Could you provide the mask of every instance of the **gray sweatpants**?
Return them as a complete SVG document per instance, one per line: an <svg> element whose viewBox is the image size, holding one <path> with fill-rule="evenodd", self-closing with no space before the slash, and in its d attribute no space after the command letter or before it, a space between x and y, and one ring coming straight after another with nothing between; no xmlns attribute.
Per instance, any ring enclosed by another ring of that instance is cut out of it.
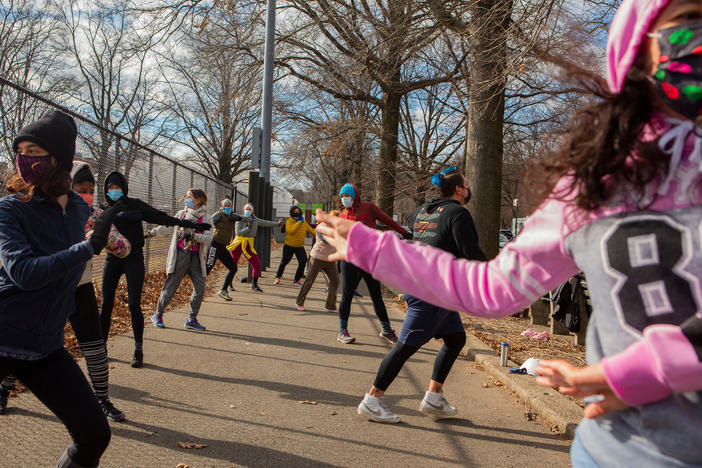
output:
<svg viewBox="0 0 702 468"><path fill-rule="evenodd" d="M162 314L180 285L186 274L189 275L193 285L193 292L190 298L190 319L196 318L202 303L205 291L206 279L202 274L199 256L199 252L188 252L177 248L176 255L175 271L167 276L160 295L157 306L157 313Z"/></svg>

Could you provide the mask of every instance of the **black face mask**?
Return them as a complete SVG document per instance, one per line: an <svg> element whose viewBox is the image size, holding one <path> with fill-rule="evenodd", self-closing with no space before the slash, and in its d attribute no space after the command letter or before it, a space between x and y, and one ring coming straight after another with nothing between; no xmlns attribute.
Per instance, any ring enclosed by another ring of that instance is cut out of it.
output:
<svg viewBox="0 0 702 468"><path fill-rule="evenodd" d="M471 192L470 188L467 188L468 192L465 198L464 199L464 205L468 203L470 200L472 196L472 192Z"/></svg>

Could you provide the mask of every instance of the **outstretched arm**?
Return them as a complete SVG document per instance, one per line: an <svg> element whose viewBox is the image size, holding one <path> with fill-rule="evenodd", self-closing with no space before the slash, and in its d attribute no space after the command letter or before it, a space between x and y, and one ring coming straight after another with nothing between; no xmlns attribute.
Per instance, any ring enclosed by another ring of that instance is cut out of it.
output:
<svg viewBox="0 0 702 468"><path fill-rule="evenodd" d="M379 231L319 212L318 219L329 225L318 228L328 242L339 250L332 259L346 259L373 275L377 279L435 305L483 317L502 317L524 308L580 270L565 249L561 232L563 206L554 201L534 213L518 239L503 249L497 257L489 262L482 262L457 259L451 254L428 246L404 242L392 233Z"/></svg>
<svg viewBox="0 0 702 468"><path fill-rule="evenodd" d="M84 267L86 262L93 257L93 249L88 241L80 242L66 249L47 256L39 256L35 255L19 220L9 211L3 210L0 215L0 262L14 284L22 290L35 290L44 287L50 282L78 267Z"/></svg>
<svg viewBox="0 0 702 468"><path fill-rule="evenodd" d="M372 205L372 211L376 219L380 221L387 226L403 236L407 236L408 232L400 225L396 222L388 215L385 212L375 205Z"/></svg>

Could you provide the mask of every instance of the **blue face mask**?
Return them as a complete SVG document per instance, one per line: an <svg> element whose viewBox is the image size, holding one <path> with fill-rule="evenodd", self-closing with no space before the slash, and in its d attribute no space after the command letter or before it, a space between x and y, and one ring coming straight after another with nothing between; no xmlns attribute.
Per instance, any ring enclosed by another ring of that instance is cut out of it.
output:
<svg viewBox="0 0 702 468"><path fill-rule="evenodd" d="M244 213L246 217L252 217L253 214L252 211L248 210L245 210L245 213Z"/></svg>
<svg viewBox="0 0 702 468"><path fill-rule="evenodd" d="M232 207L228 206L226 206L222 208L223 213L228 216L231 215L232 211Z"/></svg>
<svg viewBox="0 0 702 468"><path fill-rule="evenodd" d="M188 208L193 209L195 205L194 201L192 198L188 197L189 198L185 198L185 207Z"/></svg>
<svg viewBox="0 0 702 468"><path fill-rule="evenodd" d="M107 195L112 201L116 201L122 197L123 195L123 191L118 189L114 189L107 192Z"/></svg>

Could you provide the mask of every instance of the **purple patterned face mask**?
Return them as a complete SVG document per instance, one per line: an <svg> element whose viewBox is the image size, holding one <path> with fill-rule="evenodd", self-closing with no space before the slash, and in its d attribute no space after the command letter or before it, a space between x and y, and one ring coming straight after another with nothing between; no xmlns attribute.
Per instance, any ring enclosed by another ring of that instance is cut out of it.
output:
<svg viewBox="0 0 702 468"><path fill-rule="evenodd" d="M18 153L16 156L16 168L20 177L23 182L37 186L41 184L53 167L50 155L37 157L23 155Z"/></svg>

